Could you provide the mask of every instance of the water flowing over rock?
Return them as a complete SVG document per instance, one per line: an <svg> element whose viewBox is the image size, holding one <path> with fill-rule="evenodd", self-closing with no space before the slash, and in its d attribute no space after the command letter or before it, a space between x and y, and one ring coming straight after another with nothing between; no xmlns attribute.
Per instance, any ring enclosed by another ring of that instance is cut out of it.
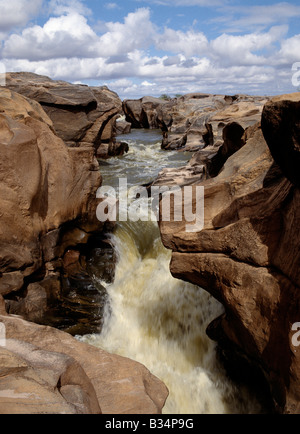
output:
<svg viewBox="0 0 300 434"><path fill-rule="evenodd" d="M73 84L62 81L54 81L47 77L34 74L21 72L23 73L10 73L6 74L6 87L40 103L44 110L52 121L57 134L69 147L93 147L96 153L101 158L105 158L123 153L124 149L116 144L114 133L116 120L122 111L122 103L117 94L113 92L106 87L91 87L84 85Z"/></svg>
<svg viewBox="0 0 300 434"><path fill-rule="evenodd" d="M244 145L229 157L222 168L215 171L217 176L213 177L200 175L197 184L205 187L204 209L205 221L203 230L193 233L185 232L186 222L160 222L161 235L165 246L172 250L171 272L176 277L193 283L207 290L225 307L225 314L208 327L209 336L218 341L223 360L238 360L233 370L238 371L243 361L260 370L267 381L276 411L288 413L299 413L300 389L300 353L292 343L292 325L300 320L300 289L299 270L300 262L299 239L300 194L298 186L299 176L299 113L300 95L293 94L274 99L266 104L262 116L262 123L246 128L243 140L237 129L233 136ZM225 131L223 146L227 147L228 135ZM173 177L176 183L176 173Z"/></svg>

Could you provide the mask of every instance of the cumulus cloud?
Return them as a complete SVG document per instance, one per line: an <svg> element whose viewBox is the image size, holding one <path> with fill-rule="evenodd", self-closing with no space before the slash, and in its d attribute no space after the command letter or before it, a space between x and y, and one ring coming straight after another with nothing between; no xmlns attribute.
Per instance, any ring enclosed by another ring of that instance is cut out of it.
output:
<svg viewBox="0 0 300 434"><path fill-rule="evenodd" d="M267 47L274 41L270 34L266 33L264 34L248 34L240 36L236 36L225 34L223 34L211 42L212 53L215 57L220 58L227 63L241 65L252 65L263 64L266 60L264 56L260 56L254 53Z"/></svg>
<svg viewBox="0 0 300 434"><path fill-rule="evenodd" d="M155 33L155 27L150 19L150 12L148 8L139 8L136 12L128 14L124 19L124 23L116 22L110 22L106 24L107 31L100 38L98 44L98 53L104 56L113 56L130 52L136 49L146 49L152 44Z"/></svg>
<svg viewBox="0 0 300 434"><path fill-rule="evenodd" d="M4 44L2 55L7 58L38 60L54 58L78 56L86 56L86 54L93 50L93 44L97 41L97 36L87 23L87 19L76 12L70 12L69 14L50 18L43 27L37 25L27 28L20 34L12 34Z"/></svg>
<svg viewBox="0 0 300 434"><path fill-rule="evenodd" d="M0 0L0 12L1 10L0 19L0 32L7 32L17 26L22 26L28 23L29 20L38 14L40 9L42 5L42 0Z"/></svg>
<svg viewBox="0 0 300 434"><path fill-rule="evenodd" d="M131 13L126 16L123 23L117 22L110 22L105 25L105 33L98 36L88 23L87 18L75 11L62 9L68 14L57 17L52 17L47 21L43 27L35 25L27 28L20 34L13 34L5 41L2 56L6 58L14 58L18 59L25 58L31 60L43 60L52 58L71 57L105 57L126 56L126 53L133 51L140 48L145 48L151 44L154 34L154 27L150 19L150 13L148 9L142 8L133 13Z"/></svg>
<svg viewBox="0 0 300 434"><path fill-rule="evenodd" d="M180 52L188 56L197 55L201 55L205 53L208 47L208 41L205 35L201 32L196 32L192 30L185 32L178 30L177 31L169 28L166 28L163 34L156 36L156 47L164 51L169 51L173 53L177 53Z"/></svg>
<svg viewBox="0 0 300 434"><path fill-rule="evenodd" d="M278 58L279 63L294 64L292 63L300 61L300 34L299 34L290 38L283 41L282 40L281 48L278 54L279 60Z"/></svg>

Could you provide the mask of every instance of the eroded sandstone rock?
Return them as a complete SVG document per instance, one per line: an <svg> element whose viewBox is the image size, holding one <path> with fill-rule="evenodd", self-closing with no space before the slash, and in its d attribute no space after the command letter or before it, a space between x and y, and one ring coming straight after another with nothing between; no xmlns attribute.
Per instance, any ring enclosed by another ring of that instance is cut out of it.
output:
<svg viewBox="0 0 300 434"><path fill-rule="evenodd" d="M115 143L114 130L116 121L122 109L122 103L117 94L111 91L106 87L89 87L85 85L77 85L61 81L54 81L47 77L29 73L21 72L23 73L10 73L6 74L6 87L14 91L40 103L44 110L52 121L53 125L58 136L70 147L93 147L96 153L102 156L104 152L102 148L106 149L106 145L111 144L110 151L114 150L114 154L105 154L105 156L118 155L118 148L111 145Z"/></svg>
<svg viewBox="0 0 300 434"><path fill-rule="evenodd" d="M68 247L86 243L93 231L101 231L103 227L96 219L96 192L101 184L101 177L98 163L95 157L93 148L68 148L62 140L55 134L52 122L38 103L8 89L0 88L0 146L1 150L0 175L1 206L0 225L0 292L10 303L16 313L16 304L20 301L20 311L25 312L33 311L28 306L29 298L34 299L33 292L26 293L29 284L53 277L53 292L57 290L54 283L59 277L59 271L62 267L61 258ZM26 294L27 300L23 299Z"/></svg>
<svg viewBox="0 0 300 434"><path fill-rule="evenodd" d="M228 96L193 93L166 101L161 99L146 97L139 100L125 100L122 105L127 120L136 128L161 128L163 135L162 148L168 150L185 150L193 152L205 148L205 153L216 154L223 141L223 130L226 125L232 123L238 124L242 131L260 121L262 109L268 98L254 97L243 95Z"/></svg>
<svg viewBox="0 0 300 434"><path fill-rule="evenodd" d="M102 350L79 341L68 334L53 328L42 326L27 322L20 318L6 315L0 317L0 324L4 324L6 329L7 346L0 348L0 413L36 413L99 414L100 410L104 414L160 414L168 395L168 390L161 381L150 373L143 365L120 356L110 354Z"/></svg>
<svg viewBox="0 0 300 434"><path fill-rule="evenodd" d="M201 286L209 292L224 305L226 314L216 321L216 327L210 326L210 333L219 343L224 354L231 356L238 354L262 372L269 385L276 411L297 414L300 410L300 353L292 342L292 325L300 319L300 289L299 270L300 262L299 239L300 194L297 186L298 178L296 172L299 146L298 119L299 95L283 96L279 102L277 98L266 105L262 117L263 132L259 125L245 129L245 144L226 161L224 166L214 178L200 179L197 184L205 187L205 221L203 230L193 233L186 232L186 222L159 222L164 245L173 250L171 271L174 276ZM272 156L276 149L283 156L275 163ZM279 129L278 139L273 143L273 137ZM290 117L296 122L284 122Z"/></svg>

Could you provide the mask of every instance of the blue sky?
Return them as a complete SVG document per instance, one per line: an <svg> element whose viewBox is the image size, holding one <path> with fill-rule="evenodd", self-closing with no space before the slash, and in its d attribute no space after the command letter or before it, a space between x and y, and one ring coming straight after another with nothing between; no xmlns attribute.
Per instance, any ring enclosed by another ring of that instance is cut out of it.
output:
<svg viewBox="0 0 300 434"><path fill-rule="evenodd" d="M300 1L278 2L271 0L258 1L218 0L122 0L103 1L93 0L0 0L0 48L1 64L9 71L29 71L68 81L96 85L106 85L119 94L121 98L138 98L145 95L159 96L164 93L172 95L193 92L204 92L226 94L244 93L264 95L271 95L297 91L292 82L292 66L300 60Z"/></svg>

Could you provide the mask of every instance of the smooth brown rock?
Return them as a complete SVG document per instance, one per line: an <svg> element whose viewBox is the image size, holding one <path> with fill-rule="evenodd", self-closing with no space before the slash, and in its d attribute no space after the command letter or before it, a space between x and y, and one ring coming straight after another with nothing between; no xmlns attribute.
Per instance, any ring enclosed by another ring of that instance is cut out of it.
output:
<svg viewBox="0 0 300 434"><path fill-rule="evenodd" d="M83 229L88 221L88 230L101 230L101 225L97 222L95 209L97 205L96 192L101 183L99 167L92 148L67 148L63 141L55 135L52 123L39 104L5 88L0 88L0 147L1 151L0 178L1 213L0 218L0 273L0 293L6 296L22 288L24 280L45 266L44 277L49 272L60 255L59 244L66 239L66 235L74 225L75 220ZM53 265L49 266L51 260Z"/></svg>
<svg viewBox="0 0 300 434"><path fill-rule="evenodd" d="M101 410L93 386L80 365L72 358L61 353L40 350L37 346L19 340L7 338L5 347L0 347L0 414L100 414Z"/></svg>
<svg viewBox="0 0 300 434"><path fill-rule="evenodd" d="M104 414L160 414L168 394L167 389L161 381L154 376L141 364L122 357L110 354L100 349L78 341L70 335L58 330L30 323L18 318L7 316L0 316L0 320L5 326L8 339L20 341L20 345L25 347L27 343L38 347L41 353L46 350L50 356L45 359L45 364L55 360L56 354L66 359L76 363L75 367L65 373L60 383L62 387L62 399L72 400L72 405L85 403L86 394L92 398L92 388L96 393L98 404ZM58 367L55 362L51 367L49 374L52 378L54 373L58 371ZM77 388L64 388L64 386L80 386L84 394ZM62 375L59 371L56 375L54 385L58 383L58 377ZM98 413L97 407L93 399L93 412ZM23 392L27 393L29 386L25 384ZM51 411L50 404L47 411ZM0 413L1 411L1 399L0 401Z"/></svg>

